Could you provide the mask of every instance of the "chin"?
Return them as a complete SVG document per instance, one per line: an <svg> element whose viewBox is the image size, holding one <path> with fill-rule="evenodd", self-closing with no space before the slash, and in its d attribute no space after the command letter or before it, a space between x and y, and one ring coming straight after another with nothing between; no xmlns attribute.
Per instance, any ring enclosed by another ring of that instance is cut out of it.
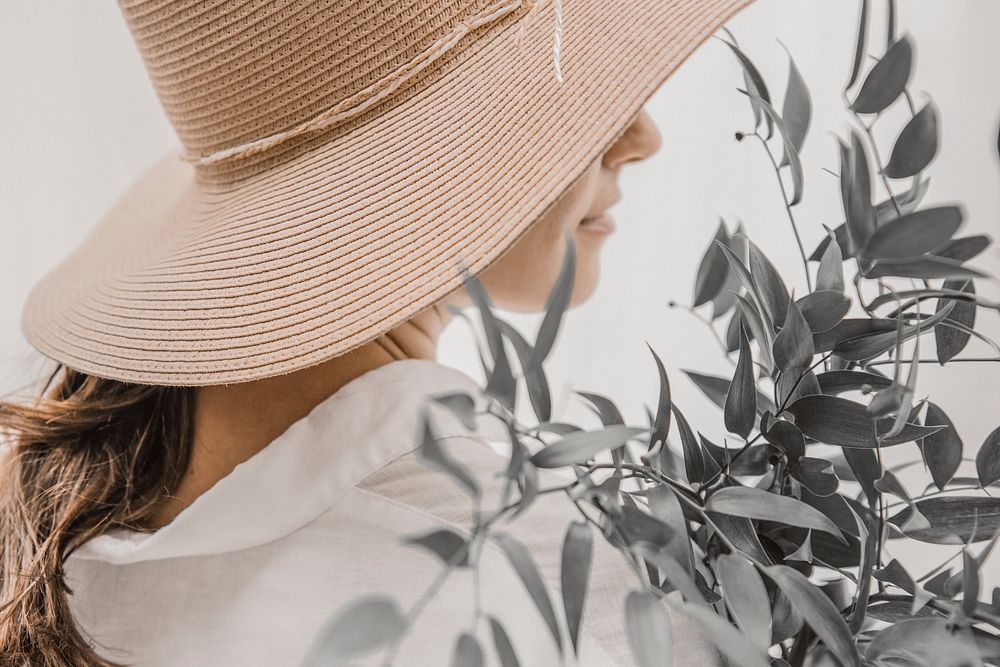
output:
<svg viewBox="0 0 1000 667"><path fill-rule="evenodd" d="M578 258L573 291L570 302L570 307L574 307L582 304L590 299L596 291L599 281L599 268L597 258Z"/></svg>

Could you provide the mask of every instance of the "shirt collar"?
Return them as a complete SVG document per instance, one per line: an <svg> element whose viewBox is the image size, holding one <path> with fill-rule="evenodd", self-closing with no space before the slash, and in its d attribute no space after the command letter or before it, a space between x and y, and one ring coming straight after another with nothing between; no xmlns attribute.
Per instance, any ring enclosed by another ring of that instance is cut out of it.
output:
<svg viewBox="0 0 1000 667"><path fill-rule="evenodd" d="M282 537L312 521L369 474L418 446L419 414L428 394L465 391L481 406L478 382L463 372L433 360L407 359L394 361L367 372L347 383L281 434L184 508L169 524L150 534L119 527L89 540L74 551L71 557L120 563L223 553L262 544ZM435 429L442 436L468 432L458 419L439 406L433 410Z"/></svg>

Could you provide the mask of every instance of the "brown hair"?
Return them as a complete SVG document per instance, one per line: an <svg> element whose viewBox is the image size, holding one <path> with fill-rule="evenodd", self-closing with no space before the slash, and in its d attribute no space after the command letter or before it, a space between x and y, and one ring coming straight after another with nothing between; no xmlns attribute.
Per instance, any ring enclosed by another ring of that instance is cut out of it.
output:
<svg viewBox="0 0 1000 667"><path fill-rule="evenodd" d="M106 667L117 665L97 655L73 620L69 606L70 589L65 580L64 561L81 544L115 526L147 531L143 526L165 495L175 488L188 464L191 446L193 388L131 384L89 375L59 365L42 389L33 406L0 400L0 434L7 440L0 471L0 665Z"/></svg>

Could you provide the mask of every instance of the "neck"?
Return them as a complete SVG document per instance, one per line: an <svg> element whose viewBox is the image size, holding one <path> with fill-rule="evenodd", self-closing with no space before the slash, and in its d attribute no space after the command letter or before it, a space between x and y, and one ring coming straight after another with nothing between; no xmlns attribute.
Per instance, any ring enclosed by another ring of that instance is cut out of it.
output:
<svg viewBox="0 0 1000 667"><path fill-rule="evenodd" d="M244 383L198 387L196 394L191 460L182 481L170 496L165 497L154 517L147 526L155 529L167 524L182 510L241 463L261 450L320 403L352 380L369 371L397 360L410 359L435 359L438 336L452 317L442 301L386 333L342 355L316 365L286 374Z"/></svg>

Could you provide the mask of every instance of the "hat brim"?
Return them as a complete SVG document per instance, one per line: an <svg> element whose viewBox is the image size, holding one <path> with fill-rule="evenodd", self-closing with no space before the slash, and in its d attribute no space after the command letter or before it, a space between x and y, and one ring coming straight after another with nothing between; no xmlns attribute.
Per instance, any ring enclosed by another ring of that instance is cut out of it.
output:
<svg viewBox="0 0 1000 667"><path fill-rule="evenodd" d="M193 167L174 152L157 162L109 210L83 243L31 290L22 314L23 335L43 354L78 371L134 383L191 386L242 382L295 371L343 354L388 331L461 286L458 261L477 274L508 249L621 134L655 90L702 43L751 0L633 0L609 5L605 0L575 0L565 4L561 56L562 84L553 74L551 3L527 30L521 49L514 45L519 25L512 24L449 72L387 112L276 167L221 190L200 184Z"/></svg>

